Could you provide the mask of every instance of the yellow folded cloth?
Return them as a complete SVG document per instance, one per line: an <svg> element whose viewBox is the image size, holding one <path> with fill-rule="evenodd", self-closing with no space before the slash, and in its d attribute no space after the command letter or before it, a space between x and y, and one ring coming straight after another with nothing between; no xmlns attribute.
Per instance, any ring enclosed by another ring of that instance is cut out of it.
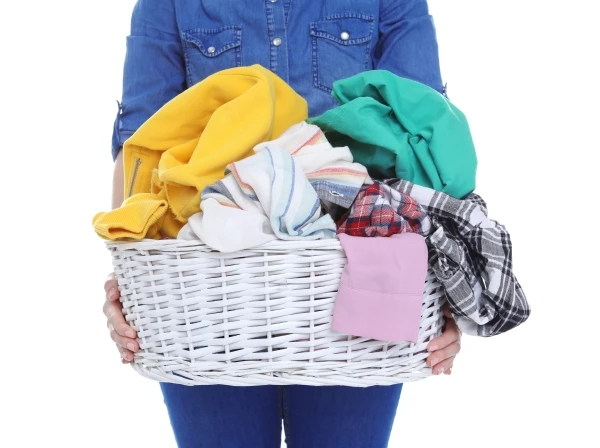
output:
<svg viewBox="0 0 600 448"><path fill-rule="evenodd" d="M204 188L223 178L225 167L230 163L245 158L253 153L253 148L259 143L275 139L291 126L307 118L307 102L286 83L270 71L258 65L239 67L218 72L186 90L166 104L144 123L124 144L125 197L152 191L164 190L169 206L177 221L185 223L187 218L200 210L200 194ZM152 174L155 169L160 182L153 181Z"/></svg>
<svg viewBox="0 0 600 448"><path fill-rule="evenodd" d="M139 240L145 238L161 238L159 231L163 226L168 210L168 204L165 199L161 199L159 195L148 193L139 193L125 200L120 208L107 212L101 212L95 215L93 219L93 226L96 233L102 238L108 240L115 240L130 239Z"/></svg>

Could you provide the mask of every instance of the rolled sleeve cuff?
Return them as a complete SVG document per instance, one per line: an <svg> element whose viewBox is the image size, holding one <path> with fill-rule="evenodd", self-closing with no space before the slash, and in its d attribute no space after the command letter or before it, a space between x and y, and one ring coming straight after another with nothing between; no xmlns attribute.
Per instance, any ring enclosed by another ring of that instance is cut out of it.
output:
<svg viewBox="0 0 600 448"><path fill-rule="evenodd" d="M117 115L115 119L113 128L111 149L113 161L115 161L118 154L122 148L125 141L135 132L131 131L122 129L122 108L121 103L118 102L119 108Z"/></svg>

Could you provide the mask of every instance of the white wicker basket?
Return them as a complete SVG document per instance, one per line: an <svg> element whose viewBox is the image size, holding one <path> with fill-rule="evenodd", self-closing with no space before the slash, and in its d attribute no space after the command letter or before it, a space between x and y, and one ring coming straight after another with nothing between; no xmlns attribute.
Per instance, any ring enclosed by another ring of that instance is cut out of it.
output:
<svg viewBox="0 0 600 448"><path fill-rule="evenodd" d="M218 384L241 386L298 384L359 386L386 385L421 379L432 374L425 364L427 343L441 333L443 290L431 272L427 276L418 343L377 341L333 332L330 328L333 307L340 278L346 260L338 239L305 242L278 241L249 250L227 254L212 251L200 242L173 240L107 243L112 253L126 318L137 331L141 349L135 356L132 366L142 375L155 380L187 385Z"/></svg>

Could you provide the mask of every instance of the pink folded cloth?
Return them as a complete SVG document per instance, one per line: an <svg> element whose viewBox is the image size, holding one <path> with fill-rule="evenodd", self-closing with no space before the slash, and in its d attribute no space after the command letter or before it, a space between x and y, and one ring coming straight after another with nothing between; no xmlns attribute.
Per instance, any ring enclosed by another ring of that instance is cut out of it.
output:
<svg viewBox="0 0 600 448"><path fill-rule="evenodd" d="M415 233L404 233L386 237L358 237L342 234L337 235L347 256L347 263L342 274L333 314L332 329L341 333L387 341L417 341L420 325L422 304L427 267L428 253L424 237Z"/></svg>

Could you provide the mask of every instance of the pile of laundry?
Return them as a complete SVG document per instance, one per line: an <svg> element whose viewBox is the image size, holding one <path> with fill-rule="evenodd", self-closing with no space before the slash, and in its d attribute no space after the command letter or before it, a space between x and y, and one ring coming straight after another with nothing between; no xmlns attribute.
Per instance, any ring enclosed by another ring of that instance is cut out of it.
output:
<svg viewBox="0 0 600 448"><path fill-rule="evenodd" d="M275 74L258 65L226 70L215 74L178 95L147 120L124 144L125 200L120 208L94 216L94 231L105 240L128 240L175 238L200 241L218 252L235 252L276 240L311 240L339 238L348 260L340 283L332 327L339 332L378 339L417 341L422 300L428 266L443 286L450 308L462 332L487 337L505 332L525 321L531 311L513 271L510 236L502 225L488 218L485 202L475 192L476 156L467 119L447 98L427 86L380 70L368 71L335 83L332 93L340 105L318 117L307 118L307 102Z"/></svg>

